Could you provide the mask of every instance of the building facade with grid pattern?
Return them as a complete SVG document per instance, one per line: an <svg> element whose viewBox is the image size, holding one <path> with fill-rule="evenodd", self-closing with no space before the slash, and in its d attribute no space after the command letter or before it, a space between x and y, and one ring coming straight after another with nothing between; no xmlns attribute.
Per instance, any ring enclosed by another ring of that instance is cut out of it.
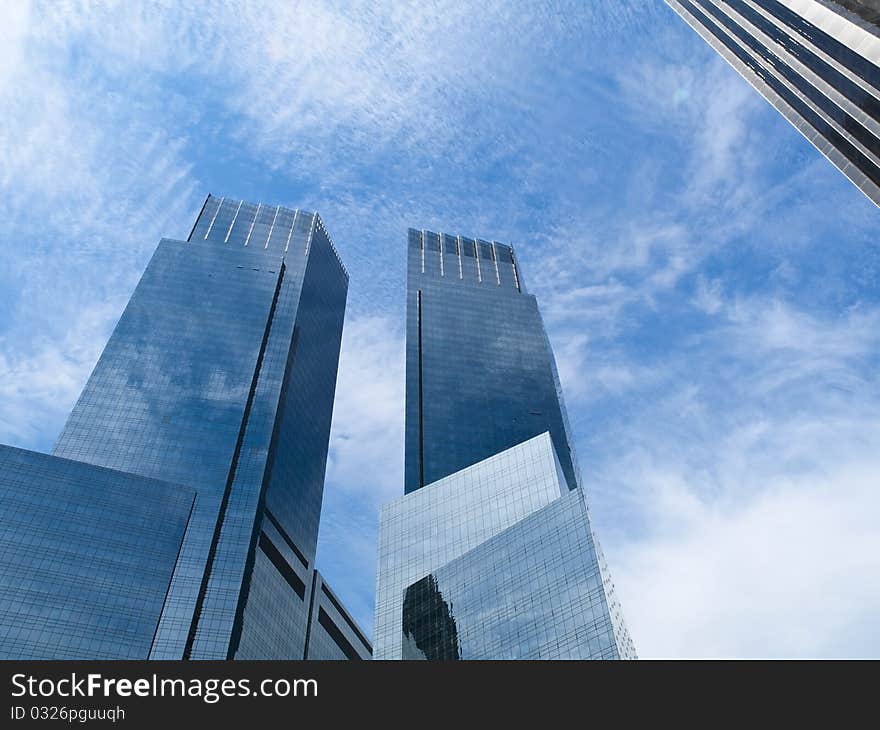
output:
<svg viewBox="0 0 880 730"><path fill-rule="evenodd" d="M636 656L597 541L592 531L552 350L534 297L527 293L513 248L500 243L410 229L407 250L406 435L404 496L383 506L380 514L374 650L377 659L501 659L628 658Z"/></svg>
<svg viewBox="0 0 880 730"><path fill-rule="evenodd" d="M413 491L544 432L550 431L568 485L573 488L579 484L555 362L534 296L527 293L513 248L502 243L409 229L407 251L405 469L405 494Z"/></svg>
<svg viewBox="0 0 880 730"><path fill-rule="evenodd" d="M193 502L168 581L161 593L158 616L145 656L158 659L303 659L307 654L315 557L348 277L319 215L309 212L208 196L187 241L161 240L52 451L59 463L76 463L179 487Z"/></svg>
<svg viewBox="0 0 880 730"><path fill-rule="evenodd" d="M0 659L143 659L149 652L195 500L195 491L187 487L6 446L0 448Z"/></svg>
<svg viewBox="0 0 880 730"><path fill-rule="evenodd" d="M880 205L880 21L880 5L874 0L666 0L668 4L876 205Z"/></svg>

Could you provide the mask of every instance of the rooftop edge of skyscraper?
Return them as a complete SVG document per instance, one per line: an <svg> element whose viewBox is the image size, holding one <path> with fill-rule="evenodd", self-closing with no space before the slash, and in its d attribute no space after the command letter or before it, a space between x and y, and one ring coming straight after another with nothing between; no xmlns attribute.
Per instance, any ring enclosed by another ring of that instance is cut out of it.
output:
<svg viewBox="0 0 880 730"><path fill-rule="evenodd" d="M407 236L406 403L405 490L406 494L549 429L570 488L577 487L580 478L555 360L535 296L526 291L512 246L456 236L409 228Z"/></svg>
<svg viewBox="0 0 880 730"><path fill-rule="evenodd" d="M191 241L198 239L219 241L276 250L288 253L295 230L303 230L306 254L311 244L313 231L316 227L323 233L347 280L349 274L333 241L319 213L280 205L265 205L261 203L253 203L236 198L218 197L208 193L187 239Z"/></svg>
<svg viewBox="0 0 880 730"><path fill-rule="evenodd" d="M495 284L505 290L513 288L519 293L527 293L512 245L483 239L445 233L437 233L429 230L408 228L408 250L419 250L419 266L421 273L452 281L459 281L471 284ZM408 258L412 267L411 254Z"/></svg>

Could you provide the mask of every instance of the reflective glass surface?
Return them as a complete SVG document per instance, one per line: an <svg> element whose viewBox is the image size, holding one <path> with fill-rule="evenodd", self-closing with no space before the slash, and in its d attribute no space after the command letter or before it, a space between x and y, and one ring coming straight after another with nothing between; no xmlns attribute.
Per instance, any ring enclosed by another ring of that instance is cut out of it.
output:
<svg viewBox="0 0 880 730"><path fill-rule="evenodd" d="M196 493L190 488L0 445L0 658L5 659L147 659Z"/></svg>
<svg viewBox="0 0 880 730"><path fill-rule="evenodd" d="M526 293L514 250L505 244L410 229L407 246L407 331L405 496L383 506L380 514L374 647L376 659L627 658L635 656L599 546L592 534L553 353L534 297Z"/></svg>
<svg viewBox="0 0 880 730"><path fill-rule="evenodd" d="M830 0L821 4L840 16L825 12L810 14L806 8L793 9L776 0L667 0L668 4L695 28L807 138L870 198L880 206L880 138L877 133L877 122L880 118L880 69L865 48L865 42L873 28L866 32L864 23L841 7L856 8L860 3L835 3ZM824 29L807 20L808 15Z"/></svg>
<svg viewBox="0 0 880 730"><path fill-rule="evenodd" d="M388 504L381 509L374 649L376 659L492 659L635 658L635 651L624 622L602 554L593 534L582 489L568 490L550 436L546 433Z"/></svg>
<svg viewBox="0 0 880 730"><path fill-rule="evenodd" d="M624 623L602 553L592 533L586 501L580 488L569 491L548 432L383 506L380 516L374 655L376 659L635 658L635 651Z"/></svg>
<svg viewBox="0 0 880 730"><path fill-rule="evenodd" d="M177 566L154 648L154 657L180 658L184 653L223 502L279 278L280 255L268 256L264 251L163 240L158 247L73 410L55 448L56 455L195 487L199 497Z"/></svg>
<svg viewBox="0 0 880 730"><path fill-rule="evenodd" d="M577 488L407 587L404 595L401 627L404 659L617 659L632 653L618 648L582 491Z"/></svg>
<svg viewBox="0 0 880 730"><path fill-rule="evenodd" d="M314 562L317 541L338 363L347 293L348 280L321 221L317 218L309 246L309 253L296 308L296 325L288 369L290 374L281 395L271 474L265 496L267 506L286 532L303 553L310 564Z"/></svg>
<svg viewBox="0 0 880 730"><path fill-rule="evenodd" d="M458 254L440 254L441 235L426 231L409 230L407 253L406 423L405 492L411 492L548 430L551 434L569 487L576 487L578 482L555 364L535 298L525 292L511 247L463 238ZM476 251L479 256L461 255L461 251Z"/></svg>
<svg viewBox="0 0 880 730"><path fill-rule="evenodd" d="M838 62L850 69L865 81L880 89L880 69L858 53L815 26L798 13L777 0L752 0L757 4L787 25L797 34L806 39ZM840 0L832 0L849 9L859 6L862 2L840 2Z"/></svg>
<svg viewBox="0 0 880 730"><path fill-rule="evenodd" d="M308 572L314 559L348 277L321 219L313 213L208 196L187 242L163 240L146 270L71 415L54 451L61 456L193 486L200 494L174 575L151 657L156 658L231 658L239 650L249 657L302 658L307 627L307 597L297 593L296 570Z"/></svg>
<svg viewBox="0 0 880 730"><path fill-rule="evenodd" d="M831 121L835 122L874 155L880 155L880 140L867 128L847 113L823 92L774 53L736 21L707 0L695 0L734 36L766 63L773 72L787 81L818 107ZM852 94L865 110L876 116L880 107L880 101L850 81L842 74L838 73L833 78L825 79L845 95L850 88L855 88ZM773 32L774 39L783 44L790 53L795 54L799 49L785 42L787 37L772 24L765 21L768 31ZM751 8L735 0L728 0L729 5L744 13ZM684 0L689 9L694 9L692 4ZM812 59L802 58L806 62ZM757 14L757 19L764 17Z"/></svg>
<svg viewBox="0 0 880 730"><path fill-rule="evenodd" d="M385 505L381 508L378 553L374 655L376 659L401 659L402 643L401 623L404 595L408 586L478 546L493 536L514 525L525 517L558 499L568 490L549 435L545 433Z"/></svg>
<svg viewBox="0 0 880 730"><path fill-rule="evenodd" d="M876 186L880 186L880 166L834 127L825 116L819 113L780 80L788 75L790 83L800 78L799 87L805 87L810 85L782 64L764 66L753 56L696 6L695 2L707 7L709 11L719 15L716 7L701 0L677 0L690 15L725 46L727 50L748 68L750 72L814 129ZM830 100L821 95L819 91L810 86L812 100L824 99L821 109L836 121L846 127L861 129L861 125L848 121L849 117ZM753 46L756 53L761 53L760 44L752 40L748 45ZM727 19L725 24L731 25L731 33L736 25ZM869 138L873 138L870 132L862 132ZM741 29L738 36L748 36ZM728 18L722 14L723 20ZM833 115L828 113L835 110Z"/></svg>
<svg viewBox="0 0 880 730"><path fill-rule="evenodd" d="M323 580L323 576L316 572L313 583L311 618L306 659L317 660L367 660L372 658L371 646L364 634L341 604L339 600Z"/></svg>
<svg viewBox="0 0 880 730"><path fill-rule="evenodd" d="M742 0L726 0L726 4L758 29L771 38L795 58L809 68L868 114L876 121L880 121L880 100L797 40L795 35L788 33ZM805 92L811 98L812 94ZM778 64L776 59L774 66Z"/></svg>
<svg viewBox="0 0 880 730"><path fill-rule="evenodd" d="M276 524L267 526L268 517L262 517L263 531L275 529L279 536L275 544L290 545L290 550L284 553L293 571L302 568L302 557L309 567L314 567L330 430L348 282L348 278L320 218L316 216L311 232L306 238L307 255L297 298L292 334L284 338L287 360L286 377L278 395L278 414L271 432L271 453L263 495L264 507ZM301 634L301 607L281 612L276 592L257 584L266 575L266 571L254 574L239 620L242 644L249 643L248 634L256 630L262 637L274 632L279 650L267 656L274 658L302 658L302 649L294 656L280 650L288 645L290 633ZM267 625L266 616L274 616L274 621ZM287 595L282 601L294 601ZM272 333L269 348L273 347Z"/></svg>
<svg viewBox="0 0 880 730"><path fill-rule="evenodd" d="M267 555L263 548L258 547L255 552L253 568L251 573L246 612L246 630L242 632L235 654L235 659L303 659L308 623L308 595L300 596L285 578L281 570Z"/></svg>

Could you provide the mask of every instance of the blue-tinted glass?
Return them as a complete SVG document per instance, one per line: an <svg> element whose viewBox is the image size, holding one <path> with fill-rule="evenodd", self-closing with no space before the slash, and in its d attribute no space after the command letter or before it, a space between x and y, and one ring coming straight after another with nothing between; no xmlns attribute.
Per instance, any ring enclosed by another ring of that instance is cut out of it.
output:
<svg viewBox="0 0 880 730"><path fill-rule="evenodd" d="M307 593L305 601L294 591L279 570L267 556L263 549L258 547L256 551L247 600L246 617L246 630L241 635L235 655L236 659L302 659L304 655L309 606Z"/></svg>
<svg viewBox="0 0 880 730"><path fill-rule="evenodd" d="M272 225L267 240L264 244L265 248L270 248L279 251L284 251L292 234L292 228L299 212L285 208L279 207L277 216Z"/></svg>
<svg viewBox="0 0 880 730"><path fill-rule="evenodd" d="M812 143L875 203L880 204L880 138L875 125L880 118L880 68L863 48L869 34L877 30L845 10L864 11L864 4L857 0L840 0L823 3L827 8L817 15L802 8L793 9L775 0L729 0L723 3L709 0L667 0L668 4L694 27ZM873 21L875 26L877 13L869 11Z"/></svg>
<svg viewBox="0 0 880 730"><path fill-rule="evenodd" d="M273 227L277 220L278 208L274 206L259 205L255 218L247 237L245 241L245 245L261 248L266 248L269 235L273 231Z"/></svg>
<svg viewBox="0 0 880 730"><path fill-rule="evenodd" d="M153 658L303 657L309 612L305 590L314 561L348 277L320 219L315 214L208 196L188 242L162 240L71 415L54 451L57 455L188 485L199 493L174 573L151 654Z"/></svg>
<svg viewBox="0 0 880 730"><path fill-rule="evenodd" d="M209 195L206 200L189 236L188 240L204 240L206 236L211 223L218 210L221 203L221 199L211 195Z"/></svg>
<svg viewBox="0 0 880 730"><path fill-rule="evenodd" d="M380 515L375 635L375 655L377 659L626 658L636 656L597 541L593 535L582 490L568 488L550 436L547 432L383 506Z"/></svg>
<svg viewBox="0 0 880 730"><path fill-rule="evenodd" d="M636 656L600 550L590 526L553 354L534 297L526 293L510 246L459 237L461 256L451 256L453 237L410 230L407 249L406 432L404 496L383 506L380 517L374 656L380 659L627 658Z"/></svg>
<svg viewBox="0 0 880 730"><path fill-rule="evenodd" d="M154 656L181 657L191 629L194 608L208 565L210 551L265 334L281 269L280 257L241 247L219 247L211 242L161 241L59 438L54 453L64 457L192 486L200 493L180 557L154 648Z"/></svg>
<svg viewBox="0 0 880 730"><path fill-rule="evenodd" d="M570 488L578 485L555 365L535 298L520 290L508 255L499 258L497 271L490 244L479 241L480 249L490 252L478 259L462 257L463 277L440 275L439 257L432 243L425 247L425 270L422 274L420 250L409 245L407 288L407 368L405 489L408 493L548 430L551 434ZM474 244L470 239L461 239L465 250ZM433 241L437 234L425 233L427 241ZM498 286L500 269L505 272ZM473 267L480 264L480 275Z"/></svg>
<svg viewBox="0 0 880 730"><path fill-rule="evenodd" d="M0 659L147 659L196 493L192 489L46 455L0 446Z"/></svg>
<svg viewBox="0 0 880 730"><path fill-rule="evenodd" d="M341 605L338 599L324 582L321 575L317 573L314 585L312 616L309 633L307 654L305 658L315 660L353 660L370 659L372 653L370 645L359 628Z"/></svg>
<svg viewBox="0 0 880 730"><path fill-rule="evenodd" d="M712 15L746 46L756 53L774 72L787 81L812 102L833 121L837 123L875 156L880 155L880 139L869 129L846 112L833 100L826 96L824 92L812 84L809 80L783 61L765 45L713 5L705 0L694 0ZM872 108L875 113L880 105L874 100ZM874 99L862 90L862 97Z"/></svg>
<svg viewBox="0 0 880 730"><path fill-rule="evenodd" d="M818 28L803 17L797 12L787 7L777 0L753 0L759 5L774 15L798 34L806 39L834 59L880 90L880 69L863 56ZM843 4L865 8L858 2L848 2L844 0ZM876 25L876 14L872 18Z"/></svg>
<svg viewBox="0 0 880 730"><path fill-rule="evenodd" d="M308 259L298 292L295 325L292 337L282 340L287 346L287 378L279 393L280 405L272 436L272 465L265 482L264 501L284 539L296 546L309 565L313 565L317 541L338 360L348 279L321 223L315 225L309 244ZM259 598L249 596L244 607L241 628L243 646L248 641L248 633L253 629L267 635L272 629L265 625L264 616L271 612L280 619L275 625L278 641L283 643L292 623L298 621L292 613L285 615ZM258 592L271 602L271 593L260 586L252 587L261 577L255 574L250 593ZM302 658L302 652L296 657L273 654L275 658Z"/></svg>
<svg viewBox="0 0 880 730"><path fill-rule="evenodd" d="M402 605L403 659L618 659L619 655L582 492L576 489L406 588Z"/></svg>

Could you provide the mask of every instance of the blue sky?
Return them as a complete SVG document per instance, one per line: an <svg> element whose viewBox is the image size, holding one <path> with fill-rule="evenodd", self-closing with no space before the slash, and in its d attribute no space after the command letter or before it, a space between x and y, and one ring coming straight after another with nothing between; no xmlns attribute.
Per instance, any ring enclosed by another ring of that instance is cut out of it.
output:
<svg viewBox="0 0 880 730"><path fill-rule="evenodd" d="M659 0L520 4L512 2L340 3L32 3L7 1L0 40L0 443L49 450L160 237L186 237L207 192L320 211L351 275L318 558L319 567L365 628L372 626L377 505L402 493L404 246L407 225L513 242L530 292L537 294L555 351L594 517L637 648L642 656L878 656L875 618L880 612L880 382L879 211Z"/></svg>

